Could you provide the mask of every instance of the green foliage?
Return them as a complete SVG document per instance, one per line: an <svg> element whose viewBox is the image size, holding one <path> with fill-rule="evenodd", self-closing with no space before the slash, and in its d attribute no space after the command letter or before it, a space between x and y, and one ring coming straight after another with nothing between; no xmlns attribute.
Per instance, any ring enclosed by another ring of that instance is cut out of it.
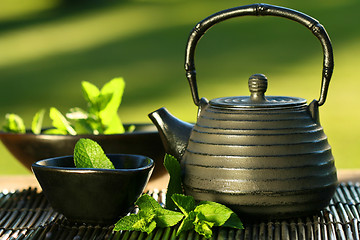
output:
<svg viewBox="0 0 360 240"><path fill-rule="evenodd" d="M193 230L207 238L211 238L212 234L212 228L221 226L234 228L243 229L243 224L236 214L229 208L219 203L208 201L202 201L197 204L192 196L186 196L182 194L181 180L180 175L180 166L178 161L173 156L166 154L164 164L170 175L170 179L168 187L168 191L172 191L171 193L167 192L166 198L171 198L171 202L166 201L166 207L170 206L180 211L178 212L162 208L151 196L145 194L138 199L136 203L140 210L138 214L133 214L124 217L117 222L114 229L116 231L124 230L139 231L150 233L157 227L170 227L180 222L176 235L177 236L186 231ZM181 192L176 194L176 191ZM176 205L174 207L170 204Z"/></svg>
<svg viewBox="0 0 360 240"><path fill-rule="evenodd" d="M32 123L32 128L31 128L33 133L36 134L40 134L41 132L42 125L46 109L42 109L38 111L33 118Z"/></svg>
<svg viewBox="0 0 360 240"><path fill-rule="evenodd" d="M155 199L148 195L144 194L137 200L135 204L140 208L138 214L131 214L122 218L115 224L114 231L127 230L134 231L132 230L145 232L149 234L157 227L170 227L176 225L184 216L182 213L165 209L161 207Z"/></svg>
<svg viewBox="0 0 360 240"><path fill-rule="evenodd" d="M177 236L181 234L181 232L187 231L193 229L201 235L205 236L206 238L210 238L212 235L211 227L225 226L239 229L243 229L243 225L241 221L233 211L225 206L221 204L215 202L207 201L203 201L195 205L195 201L192 196L187 196L179 194L173 194L172 199L182 212L185 216L177 231Z"/></svg>
<svg viewBox="0 0 360 240"><path fill-rule="evenodd" d="M181 221L180 225L176 234L178 236L185 231L194 230L201 235L205 236L205 238L212 238L212 228L220 226L233 227L231 228L243 229L242 223L235 213L225 206L214 202L201 202L196 206L193 197L179 194L174 194L172 198L181 211L182 213L165 209L161 207L157 201L147 194L143 194L137 201L136 204L140 208L138 214L131 214L122 218L115 224L114 231L128 230L131 231L141 231L150 234L157 226L162 228L174 226ZM229 220L231 223L227 223Z"/></svg>
<svg viewBox="0 0 360 240"><path fill-rule="evenodd" d="M85 119L87 126L91 126L95 134L98 133L106 134L121 133L126 132L117 114L117 111L121 103L122 96L124 91L125 85L123 78L114 78L109 82L105 84L100 91L95 85L85 81L82 82L82 89L85 100L87 100L88 104L88 111L86 115L84 115L84 110L79 112L83 114L79 114L80 118L71 118L74 120L81 120ZM78 113L73 111L72 113ZM76 114L72 116L77 116Z"/></svg>
<svg viewBox="0 0 360 240"><path fill-rule="evenodd" d="M64 135L68 134L72 135L76 135L76 132L70 124L70 122L62 115L60 111L53 107L51 108L50 109L50 113L49 115L52 120L52 124L54 128L55 129L50 129L44 132L44 133L53 134L60 134Z"/></svg>
<svg viewBox="0 0 360 240"><path fill-rule="evenodd" d="M11 113L12 114L8 113L10 114L6 114L5 118L5 122L3 126L3 130L7 132L16 133L25 133L26 131L24 123L22 119L22 118L15 114Z"/></svg>
<svg viewBox="0 0 360 240"><path fill-rule="evenodd" d="M153 221L156 215L153 211L139 211L138 214L132 214L128 216L126 216L122 218L115 224L114 231L128 230L129 231L140 231L145 232L149 234L156 228L156 223L157 222Z"/></svg>
<svg viewBox="0 0 360 240"><path fill-rule="evenodd" d="M108 159L100 145L94 141L90 139L86 139L82 138L76 143L74 150L74 162L76 167L79 168L94 168L111 169L115 169L115 168L111 161Z"/></svg>
<svg viewBox="0 0 360 240"><path fill-rule="evenodd" d="M182 194L173 194L171 197L172 201L173 199L174 204L176 204L180 210L186 217L188 217L190 212L194 210L196 206L194 198L191 196L186 196Z"/></svg>
<svg viewBox="0 0 360 240"><path fill-rule="evenodd" d="M121 78L114 78L103 86L100 91L95 85L85 81L82 82L82 90L84 98L87 101L88 107L87 111L77 107L71 108L65 116L55 107L50 108L49 116L52 121L53 128L44 131L45 134L73 135L82 134L120 134L125 132L125 130L117 112L121 102L125 87L125 81ZM20 133L25 133L26 129L22 119L18 115L12 114L7 114L5 124L2 129L7 132ZM32 123L32 132L35 134L40 134L41 132L43 120L46 110L42 109L35 114ZM134 129L133 125L130 130L131 131L135 130Z"/></svg>
<svg viewBox="0 0 360 240"><path fill-rule="evenodd" d="M167 189L166 198L166 204L165 202L166 208L167 208L171 210L175 210L178 208L177 207L173 201L172 202L171 196L176 193L179 194L183 193L181 175L181 169L179 161L174 157L168 154L166 154L164 160L164 165L170 176L170 177Z"/></svg>

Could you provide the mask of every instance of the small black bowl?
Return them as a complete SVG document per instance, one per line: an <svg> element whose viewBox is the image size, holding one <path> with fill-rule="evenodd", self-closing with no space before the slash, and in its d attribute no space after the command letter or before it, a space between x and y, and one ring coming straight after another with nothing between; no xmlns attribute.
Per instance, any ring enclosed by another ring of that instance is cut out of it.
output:
<svg viewBox="0 0 360 240"><path fill-rule="evenodd" d="M143 192L154 168L154 161L147 157L139 155L119 154L108 154L109 159L113 162L115 169L75 168L74 163L73 156L66 156L47 159L38 161L32 165L32 169L47 199L55 211L64 215L70 222L77 223L84 223L98 225L110 225L114 223L133 209L134 203Z"/></svg>

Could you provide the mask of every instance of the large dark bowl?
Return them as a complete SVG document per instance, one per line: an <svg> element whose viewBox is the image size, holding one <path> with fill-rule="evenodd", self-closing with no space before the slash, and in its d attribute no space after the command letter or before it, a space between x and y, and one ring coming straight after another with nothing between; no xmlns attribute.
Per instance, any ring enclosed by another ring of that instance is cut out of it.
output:
<svg viewBox="0 0 360 240"><path fill-rule="evenodd" d="M73 156L67 156L47 159L38 161L32 165L33 171L46 197L54 210L62 214L71 222L107 225L115 224L120 217L125 215L131 211L137 198L142 194L151 175L154 165L154 161L147 157L138 155L116 154L111 154L107 156L113 163L116 169L103 169L75 168L74 163Z"/></svg>
<svg viewBox="0 0 360 240"><path fill-rule="evenodd" d="M163 166L163 160L165 152L158 132L155 126L151 124L134 124L136 128L134 132L130 133L105 135L78 135L74 136L68 135L50 135L42 134L36 135L31 133L23 134L6 133L0 132L0 139L7 148L24 166L30 170L33 163L40 160L49 158L69 155L73 155L74 146L80 138L89 138L97 142L103 149L106 154L120 153L123 154L135 154L148 156L155 161L155 167L152 179L159 177L167 172Z"/></svg>

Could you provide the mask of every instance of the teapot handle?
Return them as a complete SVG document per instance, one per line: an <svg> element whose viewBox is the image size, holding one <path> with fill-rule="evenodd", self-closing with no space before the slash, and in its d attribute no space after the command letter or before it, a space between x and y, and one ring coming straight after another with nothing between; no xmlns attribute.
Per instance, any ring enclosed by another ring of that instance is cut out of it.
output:
<svg viewBox="0 0 360 240"><path fill-rule="evenodd" d="M287 8L265 4L252 4L250 5L242 6L229 9L218 12L208 17L201 21L194 27L189 36L186 48L185 63L186 76L189 82L194 103L198 106L200 106L200 100L198 94L196 79L196 73L194 61L194 56L197 43L209 28L218 23L231 18L250 15L251 16L276 16L286 18L300 23L308 28L319 40L323 49L323 62L322 79L320 97L318 101L319 106L323 105L327 96L328 88L333 71L334 65L332 45L329 37L323 26L315 19L303 13Z"/></svg>

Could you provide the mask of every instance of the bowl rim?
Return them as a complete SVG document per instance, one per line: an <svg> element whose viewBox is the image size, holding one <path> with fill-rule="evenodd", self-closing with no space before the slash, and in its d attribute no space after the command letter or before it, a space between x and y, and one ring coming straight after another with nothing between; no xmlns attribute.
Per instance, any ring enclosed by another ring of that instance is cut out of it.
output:
<svg viewBox="0 0 360 240"><path fill-rule="evenodd" d="M83 168L69 167L47 166L41 165L38 163L43 162L44 162L56 159L71 158L75 157L73 155L69 155L50 158L44 159L37 161L31 165L32 170L36 169L40 169L45 170L61 172L82 173L88 172L89 173L101 173L105 172L112 173L117 174L115 173L120 173L144 171L149 170L154 167L154 160L149 157L143 155L133 154L106 154L106 156L134 156L149 159L149 163L142 167L134 168L120 169L116 169L94 168Z"/></svg>

